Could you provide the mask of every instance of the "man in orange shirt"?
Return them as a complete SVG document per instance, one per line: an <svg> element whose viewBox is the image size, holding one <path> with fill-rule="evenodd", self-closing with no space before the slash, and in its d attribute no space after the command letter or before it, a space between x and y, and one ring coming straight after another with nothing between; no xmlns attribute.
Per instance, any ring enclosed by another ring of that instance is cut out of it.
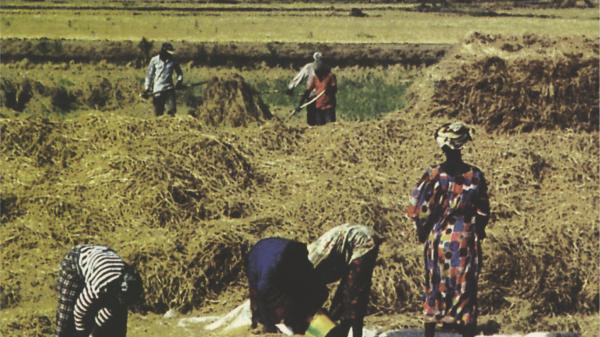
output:
<svg viewBox="0 0 600 337"><path fill-rule="evenodd" d="M336 121L336 102L337 82L335 74L331 70L325 63L320 62L315 69L315 74L308 81L307 89L301 99L299 106L305 101L314 89L316 101L315 103L316 107L315 121L314 125L322 125Z"/></svg>

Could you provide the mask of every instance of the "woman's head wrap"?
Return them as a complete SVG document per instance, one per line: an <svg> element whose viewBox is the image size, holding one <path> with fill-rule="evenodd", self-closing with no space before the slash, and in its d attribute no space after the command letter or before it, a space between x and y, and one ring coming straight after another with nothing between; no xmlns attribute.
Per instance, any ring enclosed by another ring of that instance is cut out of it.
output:
<svg viewBox="0 0 600 337"><path fill-rule="evenodd" d="M317 52L314 53L313 56L314 61L318 61L322 59L322 53L317 51Z"/></svg>
<svg viewBox="0 0 600 337"><path fill-rule="evenodd" d="M461 122L456 122L452 123L447 123L443 125L437 129L434 135L436 141L440 148L447 146L451 149L456 150L460 150L464 144L471 140L472 140L473 133L472 129L467 126Z"/></svg>

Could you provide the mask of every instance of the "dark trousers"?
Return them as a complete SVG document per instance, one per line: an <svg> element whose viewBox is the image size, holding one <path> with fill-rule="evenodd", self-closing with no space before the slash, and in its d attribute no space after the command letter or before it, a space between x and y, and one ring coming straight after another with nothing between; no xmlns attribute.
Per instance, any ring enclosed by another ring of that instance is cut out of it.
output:
<svg viewBox="0 0 600 337"><path fill-rule="evenodd" d="M333 108L325 110L326 111L327 119L326 123L335 122L336 122L336 109L334 106Z"/></svg>
<svg viewBox="0 0 600 337"><path fill-rule="evenodd" d="M154 94L153 99L154 112L156 116L160 116L164 114L165 109L168 115L174 116L176 113L176 108L175 89L169 90L156 94Z"/></svg>
<svg viewBox="0 0 600 337"><path fill-rule="evenodd" d="M336 121L336 113L335 108L325 109L318 109L315 107L311 114L307 109L307 123L313 126L320 125L324 125L328 123Z"/></svg>
<svg viewBox="0 0 600 337"><path fill-rule="evenodd" d="M318 125L317 111L315 103L313 103L307 106L307 124L311 126Z"/></svg>

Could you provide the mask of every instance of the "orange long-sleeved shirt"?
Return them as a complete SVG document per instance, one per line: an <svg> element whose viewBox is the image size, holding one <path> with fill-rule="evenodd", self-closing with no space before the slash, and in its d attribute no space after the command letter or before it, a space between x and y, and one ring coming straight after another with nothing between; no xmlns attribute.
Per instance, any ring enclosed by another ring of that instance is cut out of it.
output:
<svg viewBox="0 0 600 337"><path fill-rule="evenodd" d="M312 77L309 81L307 89L310 91L314 90L317 95L325 90L325 94L318 98L316 102L315 101L316 108L321 110L335 108L336 104L336 100L337 84L336 76L331 72L330 72L321 79L316 75L312 76Z"/></svg>

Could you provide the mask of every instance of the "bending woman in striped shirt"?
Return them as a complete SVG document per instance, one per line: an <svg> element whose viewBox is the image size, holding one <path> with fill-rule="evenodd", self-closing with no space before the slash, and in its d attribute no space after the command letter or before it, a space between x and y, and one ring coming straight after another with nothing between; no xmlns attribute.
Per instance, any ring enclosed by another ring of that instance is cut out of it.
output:
<svg viewBox="0 0 600 337"><path fill-rule="evenodd" d="M137 272L110 248L102 246L88 245L78 245L67 254L61 263L60 276L58 284L59 300L57 314L57 337L75 337L88 336L93 332L95 337L107 336L116 337L126 336L127 312L127 306L141 299L143 291L141 280Z"/></svg>

